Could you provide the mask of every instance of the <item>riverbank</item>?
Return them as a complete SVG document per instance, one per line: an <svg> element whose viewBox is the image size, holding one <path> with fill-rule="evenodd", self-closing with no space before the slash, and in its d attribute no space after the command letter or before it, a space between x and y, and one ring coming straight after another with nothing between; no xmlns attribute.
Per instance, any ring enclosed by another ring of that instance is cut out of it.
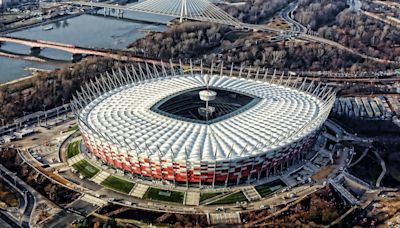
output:
<svg viewBox="0 0 400 228"><path fill-rule="evenodd" d="M0 35L4 36L5 35L16 32L42 25L43 26L56 22L65 20L82 15L86 13L87 12L78 11L80 12L78 12L74 14L70 14L61 16L57 16L53 18L51 18L45 21L34 23L22 26L8 30L0 32Z"/></svg>
<svg viewBox="0 0 400 228"><path fill-rule="evenodd" d="M21 59L31 61L39 62L43 63L47 61L46 60L33 56L25 56L17 55L13 54L0 51L0 57L12 58L17 59Z"/></svg>

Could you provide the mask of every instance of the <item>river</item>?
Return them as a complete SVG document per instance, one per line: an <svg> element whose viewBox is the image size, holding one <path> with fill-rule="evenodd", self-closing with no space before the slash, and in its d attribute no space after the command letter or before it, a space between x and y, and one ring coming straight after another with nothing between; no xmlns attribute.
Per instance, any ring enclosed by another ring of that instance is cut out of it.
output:
<svg viewBox="0 0 400 228"><path fill-rule="evenodd" d="M165 25L128 20L145 18L154 22L165 23L173 18L169 17L132 12L126 12L123 19L118 19L115 17L105 17L101 15L102 11L101 9L97 15L86 14L60 21L54 22L44 27L52 26L53 30L44 31L41 25L16 32L10 33L11 36L45 40L87 47L105 48L124 49L132 42L145 36L148 31L165 31L168 26ZM2 83L24 77L31 74L24 69L29 68L38 68L51 70L61 66L60 64L51 62L45 63L27 61L23 60L0 57L0 83ZM41 51L40 55L48 58L67 61L71 60L71 54L62 51L51 49L45 49ZM28 54L31 50L27 47L9 43L3 43L1 49L5 51L22 54Z"/></svg>

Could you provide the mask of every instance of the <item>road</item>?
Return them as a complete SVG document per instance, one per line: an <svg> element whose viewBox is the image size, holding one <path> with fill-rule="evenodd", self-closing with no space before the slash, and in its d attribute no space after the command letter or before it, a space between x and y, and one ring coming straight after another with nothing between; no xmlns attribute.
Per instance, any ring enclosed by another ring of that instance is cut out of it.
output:
<svg viewBox="0 0 400 228"><path fill-rule="evenodd" d="M293 12L297 9L298 5L298 0L293 2L292 2L280 12L280 16L287 22L292 25L292 31L301 33L305 33L307 30L307 28L300 23L293 19L292 20L293 14Z"/></svg>
<svg viewBox="0 0 400 228"><path fill-rule="evenodd" d="M47 228L53 228L69 227L72 222L78 219L82 219L89 215L91 213L98 209L100 207L96 206L92 205L92 204L82 200L76 200L65 208L61 210L61 211L54 215L48 220L44 223L42 225Z"/></svg>
<svg viewBox="0 0 400 228"><path fill-rule="evenodd" d="M6 212L1 209L0 210L0 227L3 228L20 228L20 226L17 221L16 221Z"/></svg>
<svg viewBox="0 0 400 228"><path fill-rule="evenodd" d="M289 31L281 29L269 27L265 25L261 25L242 23L238 24L237 20L231 23L231 21L214 21L214 22L242 28L243 29L254 30L261 31L274 32L282 36L289 35L297 36L300 38L311 41L325 44L333 46L340 49L358 56L364 59L366 59L383 64L393 64L400 65L400 62L391 61L378 58L366 55L355 50L344 46L334 41L312 35L306 34L306 30L304 26L292 19L289 14L295 10L297 6L297 2L294 2L294 4L289 4L281 14L285 20L289 23L294 25L294 31ZM84 6L91 6L101 8L121 10L140 11L140 9L136 9L135 7L131 7L109 4L90 2L75 1L77 2L66 2L66 4L70 4ZM156 12L145 11L148 13L154 13ZM155 14L162 14L160 11ZM168 16L174 16L173 14ZM203 20L205 20L202 16ZM120 56L117 57L121 58Z"/></svg>
<svg viewBox="0 0 400 228"><path fill-rule="evenodd" d="M19 178L12 173L2 165L0 163L0 171L1 175L11 183L15 183L15 187L20 191L25 193L26 195L26 205L24 210L22 219L21 224L22 227L29 227L29 222L36 200L32 192L31 191L32 189L24 182Z"/></svg>

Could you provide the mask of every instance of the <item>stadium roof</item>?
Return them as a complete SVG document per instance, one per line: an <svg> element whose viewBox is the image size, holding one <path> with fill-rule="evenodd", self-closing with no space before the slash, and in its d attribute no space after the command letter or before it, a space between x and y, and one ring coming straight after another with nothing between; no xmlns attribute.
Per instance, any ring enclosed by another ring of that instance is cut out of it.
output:
<svg viewBox="0 0 400 228"><path fill-rule="evenodd" d="M239 113L220 121L207 124L188 121L169 117L153 111L151 107L161 100L185 90L205 86L207 81L205 75L199 74L175 74L162 77L132 81L128 83L121 83L123 76L117 80L113 79L113 83L120 81L121 86L117 86L98 96L91 99L83 105L78 101L84 99L75 99L74 104L76 110L79 105L79 117L82 127L89 129L92 133L127 151L135 151L141 156L149 156L158 159L188 160L192 162L234 159L260 153L269 152L279 148L287 146L314 131L325 121L332 105L332 100L325 89L310 85L307 93L300 89L306 90L304 83L299 90L293 86L286 86L274 84L266 81L216 75L210 76L209 85L213 87L236 91L256 96L260 99L257 104ZM92 84L92 90L88 85L87 94L101 88Z"/></svg>

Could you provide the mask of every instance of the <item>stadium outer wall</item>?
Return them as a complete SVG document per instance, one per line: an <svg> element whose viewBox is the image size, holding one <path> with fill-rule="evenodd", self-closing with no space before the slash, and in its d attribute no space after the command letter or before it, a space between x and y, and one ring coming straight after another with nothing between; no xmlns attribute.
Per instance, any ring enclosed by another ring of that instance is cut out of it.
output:
<svg viewBox="0 0 400 228"><path fill-rule="evenodd" d="M85 146L92 154L105 163L128 172L155 180L170 181L176 184L191 184L218 186L229 186L247 183L252 179L259 179L270 176L279 174L300 159L304 157L314 144L318 135L318 130L285 148L276 151L272 156L266 153L233 160L217 161L213 162L205 161L194 163L183 161L174 161L166 159L157 161L152 161L147 158L142 157L138 159L134 156L127 156L117 152L117 148L105 141L101 141L100 138L95 138L86 127L81 126L82 137Z"/></svg>

